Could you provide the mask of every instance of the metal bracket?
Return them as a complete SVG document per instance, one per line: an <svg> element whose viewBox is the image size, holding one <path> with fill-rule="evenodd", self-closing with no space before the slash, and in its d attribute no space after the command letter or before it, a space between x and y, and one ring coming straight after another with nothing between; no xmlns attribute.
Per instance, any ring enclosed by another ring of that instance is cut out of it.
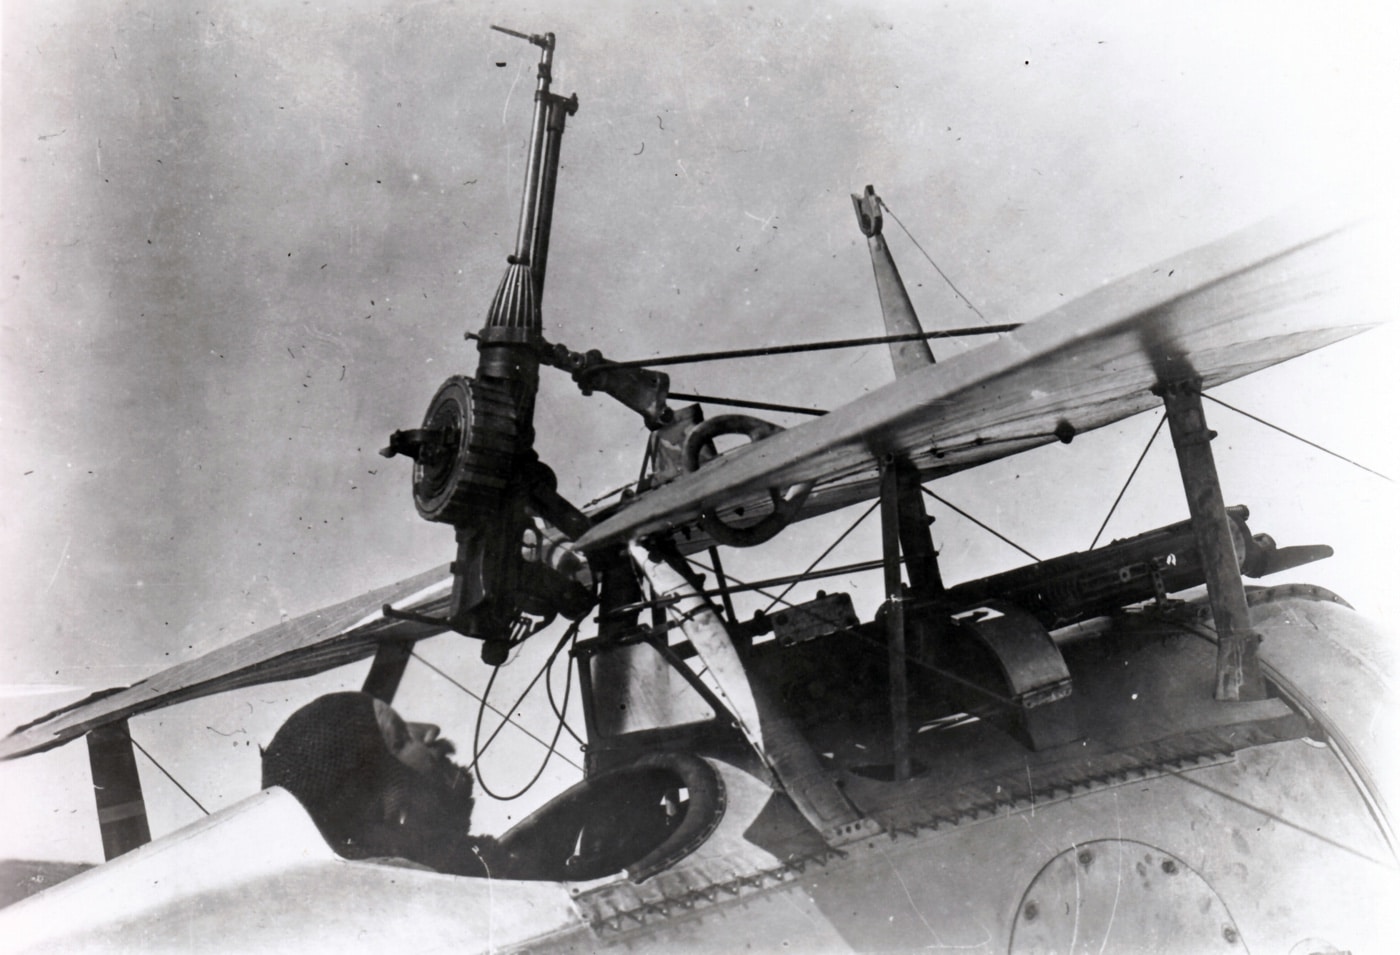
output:
<svg viewBox="0 0 1400 955"><path fill-rule="evenodd" d="M669 391L669 375L646 368L627 366L617 367L595 349L582 353L573 351L561 344L545 344L538 353L541 363L569 372L584 395L591 395L595 390L607 394L641 415L649 429L654 430L672 421L673 413L666 403Z"/></svg>
<svg viewBox="0 0 1400 955"><path fill-rule="evenodd" d="M867 185L864 195L851 195L861 233L866 237L885 326L888 336L922 336L923 328L889 249L882 235L881 202L872 185ZM933 364L934 358L928 340L921 338L889 344L896 379Z"/></svg>
<svg viewBox="0 0 1400 955"><path fill-rule="evenodd" d="M860 230L866 237L881 235L883 222L879 198L874 189L873 185L867 185L863 195L852 194L851 197Z"/></svg>

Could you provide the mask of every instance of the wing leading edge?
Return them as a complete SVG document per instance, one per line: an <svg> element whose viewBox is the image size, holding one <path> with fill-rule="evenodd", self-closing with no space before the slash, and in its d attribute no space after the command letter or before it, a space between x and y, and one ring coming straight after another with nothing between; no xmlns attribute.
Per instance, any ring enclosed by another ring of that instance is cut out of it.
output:
<svg viewBox="0 0 1400 955"><path fill-rule="evenodd" d="M1354 335L1388 318L1380 228L1369 223L1330 229L1300 218L1270 220L1107 285L1048 314L983 347L913 373L824 416L716 458L702 468L642 496L594 526L576 545L586 551L687 525L705 512L762 511L770 489L814 481L813 503L827 498L839 507L875 495L877 462L885 453L907 456L926 480L985 463L1118 421L1159 404L1152 390L1160 383L1198 378L1207 389Z"/></svg>

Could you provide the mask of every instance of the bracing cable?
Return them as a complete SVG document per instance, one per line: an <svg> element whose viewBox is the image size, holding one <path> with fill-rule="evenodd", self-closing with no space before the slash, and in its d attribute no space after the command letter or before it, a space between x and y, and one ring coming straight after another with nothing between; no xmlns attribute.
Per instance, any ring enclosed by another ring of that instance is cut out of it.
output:
<svg viewBox="0 0 1400 955"><path fill-rule="evenodd" d="M1158 422L1153 432L1138 458L1136 462L1095 535L1089 549L1092 550L1097 544L1107 525L1130 485L1161 430L1166 420L1164 415Z"/></svg>
<svg viewBox="0 0 1400 955"><path fill-rule="evenodd" d="M878 498L853 522L814 560L807 567L802 573L803 578L807 576L869 516L880 505ZM774 608L800 581L794 580L762 611L766 614Z"/></svg>
<svg viewBox="0 0 1400 955"><path fill-rule="evenodd" d="M954 505L925 486L921 486L922 492L976 525L1032 559L1039 562L1040 558L993 528Z"/></svg>
<svg viewBox="0 0 1400 955"><path fill-rule="evenodd" d="M1362 470L1393 483L1393 479L1382 473L1362 465L1355 461L1259 417L1227 403L1209 394L1203 393L1202 396L1224 407L1256 422L1264 425L1322 452L1337 458Z"/></svg>
<svg viewBox="0 0 1400 955"><path fill-rule="evenodd" d="M721 575L731 585L738 585L733 588L737 590L751 591L769 599L775 604L782 603L789 607L797 606L780 595L776 596L768 591L763 589L761 585L753 585L734 575L725 572ZM684 558L688 564L708 574L712 573L721 576L716 570L708 565L688 556ZM710 594L702 591L701 596L708 601ZM647 605L653 605L659 602L652 601Z"/></svg>
<svg viewBox="0 0 1400 955"><path fill-rule="evenodd" d="M138 750L168 779L198 808L207 816L211 813L168 771L138 742L128 734L128 738L134 747Z"/></svg>
<svg viewBox="0 0 1400 955"><path fill-rule="evenodd" d="M879 199L880 205L890 215L929 262L953 292L985 323L986 319L982 312L957 288L948 276L938 265L883 199Z"/></svg>
<svg viewBox="0 0 1400 955"><path fill-rule="evenodd" d="M931 331L793 344L684 354L607 362L605 367L609 370L643 367L647 368L714 361L742 359L894 344L905 342L998 334L1013 331L1020 327L1020 323L1001 324L964 327Z"/></svg>
<svg viewBox="0 0 1400 955"><path fill-rule="evenodd" d="M551 758L555 755L559 738L563 731L564 721L559 719L545 756L536 772L521 789L511 794L500 794L490 788L483 776L480 765L480 758L510 720L505 721L498 725L484 745L480 741L482 720L491 688L499 670L495 669L482 696L483 704L479 707L473 735L473 758L468 768L475 769L477 782L486 794L499 801L510 801L520 797L530 790L543 774ZM554 661L565 645L576 637L580 624L576 620L566 630L543 665L508 710L513 713L542 677L546 675ZM565 707L572 684L572 668L570 668L566 690Z"/></svg>
<svg viewBox="0 0 1400 955"><path fill-rule="evenodd" d="M412 656L448 682L475 700L480 704L485 705L507 722L512 722L509 714L486 702L484 698L414 651ZM516 727L529 738L546 748L549 744L522 724L514 723ZM579 769L583 769L561 753L561 757Z"/></svg>
<svg viewBox="0 0 1400 955"><path fill-rule="evenodd" d="M678 400L746 408L756 410L800 414L812 416L825 416L829 411L805 407L697 394L685 394L670 392L669 398Z"/></svg>

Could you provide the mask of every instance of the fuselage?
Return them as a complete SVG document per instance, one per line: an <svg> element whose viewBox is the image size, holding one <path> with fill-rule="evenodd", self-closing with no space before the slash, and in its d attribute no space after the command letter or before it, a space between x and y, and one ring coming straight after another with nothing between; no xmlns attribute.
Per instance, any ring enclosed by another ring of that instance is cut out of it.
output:
<svg viewBox="0 0 1400 955"><path fill-rule="evenodd" d="M1381 951L1400 880L1387 811L1396 793L1386 754L1396 751L1384 644L1374 627L1323 591L1285 586L1254 592L1253 609L1273 698L1253 703L1216 703L1211 697L1209 619L1185 613L1172 622L1134 613L1055 635L1073 678L1080 734L1072 741L1034 751L991 719L933 719L915 733L913 779L893 781L879 718L862 716L863 687L844 647L822 641L789 647L796 665L758 668L797 709L794 718L827 773L862 817L854 832L819 834L760 765L702 752L664 754L639 771L601 771L502 837L517 849L516 871L481 880L335 856L293 798L273 789L1 912L0 928L14 951L354 950L483 952L714 951L1232 952ZM822 694L823 706L798 705L803 690Z"/></svg>

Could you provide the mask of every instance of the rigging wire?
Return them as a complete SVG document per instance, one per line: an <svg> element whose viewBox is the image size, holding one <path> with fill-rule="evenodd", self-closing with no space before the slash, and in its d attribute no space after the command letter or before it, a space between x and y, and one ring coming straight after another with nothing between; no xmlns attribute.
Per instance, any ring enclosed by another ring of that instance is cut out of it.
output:
<svg viewBox="0 0 1400 955"><path fill-rule="evenodd" d="M486 794L499 801L510 801L520 797L530 790L543 774L550 760L557 752L558 739L563 729L563 720L558 722L547 752L536 772L524 786L513 794L503 795L492 790L483 777L479 763L481 757L510 720L502 721L483 745L479 742L482 720L486 707L485 701L499 671L497 667L492 673L482 697L483 703L479 708L473 735L473 758L467 769L475 769L477 782ZM512 705L509 711L514 712L540 679L545 675L563 647L577 636L581 621L575 621L566 630L543 665ZM570 668L566 692L565 707L568 701L568 690L572 684L572 668Z"/></svg>
<svg viewBox="0 0 1400 955"><path fill-rule="evenodd" d="M1020 327L1020 323L964 327L934 331L817 342L696 353L619 361L609 361L599 366L599 370L613 370L631 368L648 368L679 364L781 355L828 350L891 344L914 341L994 334L1013 331Z"/></svg>
<svg viewBox="0 0 1400 955"><path fill-rule="evenodd" d="M668 397L674 399L719 405L816 416L823 416L829 413L827 410L788 405L706 395L670 393Z"/></svg>
<svg viewBox="0 0 1400 955"><path fill-rule="evenodd" d="M1135 476L1166 421L1166 417L1164 415L1158 422L1151 436L1142 451L1094 537L1089 549L1093 550Z"/></svg>
<svg viewBox="0 0 1400 955"><path fill-rule="evenodd" d="M1255 415L1245 411L1209 394L1203 393L1204 397L1234 412L1282 433L1320 451L1337 458L1358 468L1392 483L1393 479L1383 473L1376 471L1340 454L1296 434Z"/></svg>
<svg viewBox="0 0 1400 955"><path fill-rule="evenodd" d="M134 747L138 750L168 779L198 808L206 815L210 814L206 808L138 742L128 732L128 738Z"/></svg>
<svg viewBox="0 0 1400 955"><path fill-rule="evenodd" d="M801 575L804 579L871 514L879 505L880 501L877 499L834 541L814 560L806 568ZM794 580L762 611L765 615L770 611L801 581Z"/></svg>
<svg viewBox="0 0 1400 955"><path fill-rule="evenodd" d="M411 655L448 682L500 716L507 722L513 722L510 716L493 705L487 703L484 697L477 694L431 662L420 656L414 651ZM524 726L518 723L513 723L516 727L528 737L543 746L548 747L548 743ZM561 757L568 761L578 769L583 770L580 766L561 753ZM493 669L493 679L495 673Z"/></svg>
<svg viewBox="0 0 1400 955"><path fill-rule="evenodd" d="M802 573L753 582L749 582L726 572L720 571L688 555L685 559L690 565L708 574L716 574L729 582L731 591L756 593L772 601L764 613L780 602L789 607L796 607L784 597L791 589L790 585L778 596L764 588L800 583L807 580L867 572L880 569L884 564L883 558L836 567L819 571L815 570L815 563ZM975 517L923 486L923 492L1036 562L1041 561L1039 557ZM660 599L628 605L627 610L635 610L650 606L664 606L668 601ZM720 590L697 588L700 596L707 598L722 595ZM856 522L857 526L877 506L876 502ZM853 532L855 524L845 534ZM831 547L840 543L840 538Z"/></svg>
<svg viewBox="0 0 1400 955"><path fill-rule="evenodd" d="M961 300L986 324L987 320L983 314L956 286L948 276L933 259L884 200L880 197L879 202L881 207L890 215L943 279Z"/></svg>
<svg viewBox="0 0 1400 955"><path fill-rule="evenodd" d="M1028 550L986 524L951 503L925 486L921 486L921 490L927 495L962 516L1038 563L1041 559Z"/></svg>
<svg viewBox="0 0 1400 955"><path fill-rule="evenodd" d="M722 575L728 583L726 588L732 593L755 592L772 600L778 599L764 589L808 580L835 577L880 569L883 565L883 559L875 559L802 574L794 574L752 582L746 582L726 572ZM657 606L667 606L678 601L676 597L659 597L626 604L605 614L609 618ZM704 597L723 597L723 588L698 588L698 595ZM692 558L686 558L691 565L706 573L718 573L714 569ZM789 601L782 601L793 607Z"/></svg>
<svg viewBox="0 0 1400 955"><path fill-rule="evenodd" d="M735 592L744 591L757 593L770 599L775 604L780 602L792 609L796 605L780 596L776 596L766 590L762 589L765 583L751 584L727 572L719 571L691 557L683 557L688 564L707 573L723 577ZM699 595L707 601L712 596L711 592L697 588ZM657 607L666 605L658 600L649 602Z"/></svg>

